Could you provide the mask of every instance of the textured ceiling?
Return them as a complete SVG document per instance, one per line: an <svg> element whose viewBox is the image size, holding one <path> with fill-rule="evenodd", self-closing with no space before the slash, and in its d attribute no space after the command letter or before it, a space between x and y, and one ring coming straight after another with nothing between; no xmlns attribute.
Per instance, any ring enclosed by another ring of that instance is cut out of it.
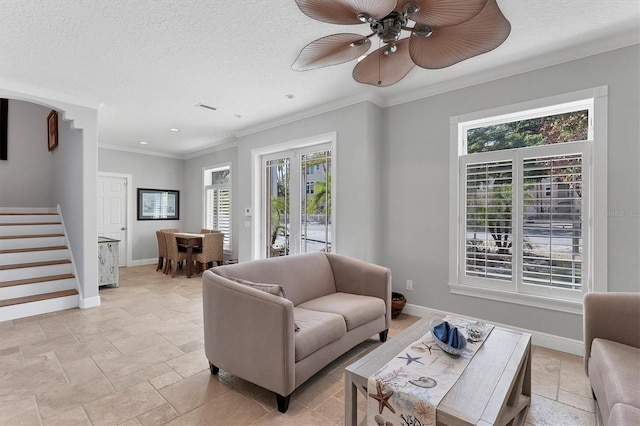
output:
<svg viewBox="0 0 640 426"><path fill-rule="evenodd" d="M293 72L290 67L302 47L316 38L338 32L367 33L367 25L339 26L315 21L302 14L293 0L245 0L240 2L217 0L0 0L0 89L4 80L27 85L52 98L85 105L99 105L99 144L127 149L182 156L231 140L235 137L297 117L366 98L384 106L449 89L564 61L639 42L640 1L633 0L498 0L499 5L512 26L511 36L494 51L441 70L433 71L416 68L402 81L385 89L361 85L350 78L354 62L306 72ZM217 112L194 107L198 102L217 107ZM171 127L181 128L179 133L168 132Z"/></svg>

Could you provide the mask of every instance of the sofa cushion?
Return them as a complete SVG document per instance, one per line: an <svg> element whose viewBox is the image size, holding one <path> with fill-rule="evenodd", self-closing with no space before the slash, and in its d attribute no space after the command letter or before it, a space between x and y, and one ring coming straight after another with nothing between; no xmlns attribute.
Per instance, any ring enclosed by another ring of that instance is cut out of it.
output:
<svg viewBox="0 0 640 426"><path fill-rule="evenodd" d="M616 403L612 408L608 419L607 426L619 426L640 425L640 409L632 406L620 403Z"/></svg>
<svg viewBox="0 0 640 426"><path fill-rule="evenodd" d="M285 298L287 298L284 288L280 284L275 284L257 283L239 278L232 278L232 280L244 285L278 296Z"/></svg>
<svg viewBox="0 0 640 426"><path fill-rule="evenodd" d="M640 409L640 348L630 346L597 337L592 343L591 354L589 364L589 376L592 387L598 399L598 403L603 414L603 419L606 421L614 405L620 403L630 405Z"/></svg>
<svg viewBox="0 0 640 426"><path fill-rule="evenodd" d="M229 279L239 278L255 282L277 284L281 285L285 288L288 298L296 306L306 301L335 292L336 290L334 278L331 266L325 254L318 252L278 257L215 267L211 272Z"/></svg>
<svg viewBox="0 0 640 426"><path fill-rule="evenodd" d="M358 295L347 293L338 292L308 301L299 305L300 308L337 314L341 315L344 319L347 330L351 330L386 314L386 306L383 300L375 297Z"/></svg>
<svg viewBox="0 0 640 426"><path fill-rule="evenodd" d="M297 307L294 307L294 316L296 324L299 326L299 331L295 333L295 362L299 361L330 343L340 338L346 334L346 328L344 320L342 316L335 314L310 310Z"/></svg>

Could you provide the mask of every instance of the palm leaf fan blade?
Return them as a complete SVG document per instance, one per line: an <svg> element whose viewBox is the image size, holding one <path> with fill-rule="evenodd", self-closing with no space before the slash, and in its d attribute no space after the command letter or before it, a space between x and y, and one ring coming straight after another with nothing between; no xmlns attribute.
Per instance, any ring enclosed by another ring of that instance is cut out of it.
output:
<svg viewBox="0 0 640 426"><path fill-rule="evenodd" d="M360 83L374 85L380 87L385 87L396 83L406 76L415 66L409 54L409 39L403 39L396 43L397 50L393 53L384 54L390 46L385 46L373 52L357 64L353 71L353 79Z"/></svg>
<svg viewBox="0 0 640 426"><path fill-rule="evenodd" d="M488 0L423 0L415 2L421 7L418 11L410 15L409 18L420 24L430 26L448 26L457 25L467 21L473 18L477 15L486 7ZM409 0L403 0L405 4Z"/></svg>
<svg viewBox="0 0 640 426"><path fill-rule="evenodd" d="M411 58L415 64L423 68L432 69L444 68L477 55L491 51L504 42L510 33L511 26L500 10L495 0L489 0L483 10L472 19L457 25L432 28L432 34L428 37L422 37L414 33L410 38L409 50Z"/></svg>
<svg viewBox="0 0 640 426"><path fill-rule="evenodd" d="M359 57L366 53L369 49L371 44L370 40L360 34L344 33L340 33L320 38L310 43L302 49L298 57L292 65L292 69L298 71L304 71L327 66L334 65L350 61Z"/></svg>
<svg viewBox="0 0 640 426"><path fill-rule="evenodd" d="M358 24L362 23L358 17L358 13L363 13L376 19L380 19L386 16L393 10L396 5L396 0L295 0L301 11L308 16L319 21L336 24Z"/></svg>

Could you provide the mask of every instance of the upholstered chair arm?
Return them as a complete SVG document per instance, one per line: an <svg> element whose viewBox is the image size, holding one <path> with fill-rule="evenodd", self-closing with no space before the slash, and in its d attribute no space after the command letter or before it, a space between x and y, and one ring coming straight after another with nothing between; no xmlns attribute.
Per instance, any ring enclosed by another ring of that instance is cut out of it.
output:
<svg viewBox="0 0 640 426"><path fill-rule="evenodd" d="M583 308L584 330L584 345L585 349L584 362L585 369L588 375L588 364L591 351L592 341L596 338L601 338L640 348L640 293L620 293L589 293L585 295Z"/></svg>
<svg viewBox="0 0 640 426"><path fill-rule="evenodd" d="M295 356L293 304L289 300L240 284L206 270L203 274L203 300L205 347L205 353L210 363L237 376L284 396L289 395L295 388Z"/></svg>
<svg viewBox="0 0 640 426"><path fill-rule="evenodd" d="M392 285L391 276L391 272L388 268L349 257L326 253L327 257L331 265L337 292L342 292L369 296L381 298L385 301L387 311L386 316L387 329L390 325L391 317L391 291Z"/></svg>

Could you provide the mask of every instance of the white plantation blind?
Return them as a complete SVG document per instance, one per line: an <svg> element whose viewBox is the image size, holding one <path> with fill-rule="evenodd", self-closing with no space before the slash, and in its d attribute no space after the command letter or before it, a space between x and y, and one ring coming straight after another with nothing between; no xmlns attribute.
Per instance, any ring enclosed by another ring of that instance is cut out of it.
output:
<svg viewBox="0 0 640 426"><path fill-rule="evenodd" d="M580 153L536 158L524 158L523 163L524 217L522 223L523 234L529 237L522 240L522 279L524 283L572 289L580 289L582 285L583 257L583 197L583 155Z"/></svg>
<svg viewBox="0 0 640 426"><path fill-rule="evenodd" d="M205 227L209 229L215 229L221 231L224 235L224 249L231 250L231 188L229 184L223 185L214 185L205 187Z"/></svg>
<svg viewBox="0 0 640 426"><path fill-rule="evenodd" d="M466 203L465 207L466 217L466 237L465 274L469 276L490 278L502 280L512 280L512 230L513 226L512 207L512 189L513 185L511 160L474 164L467 164L466 169Z"/></svg>

